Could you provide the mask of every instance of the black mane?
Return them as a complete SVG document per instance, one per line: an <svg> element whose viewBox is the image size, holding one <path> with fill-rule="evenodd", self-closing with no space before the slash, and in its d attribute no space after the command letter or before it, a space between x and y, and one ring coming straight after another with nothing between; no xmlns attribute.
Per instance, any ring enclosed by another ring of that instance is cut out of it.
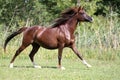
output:
<svg viewBox="0 0 120 80"><path fill-rule="evenodd" d="M67 11L62 12L60 17L59 18L55 20L55 23L50 27L57 27L62 24L65 24L70 18L74 16L76 12L74 8L70 8L70 9L65 10Z"/></svg>

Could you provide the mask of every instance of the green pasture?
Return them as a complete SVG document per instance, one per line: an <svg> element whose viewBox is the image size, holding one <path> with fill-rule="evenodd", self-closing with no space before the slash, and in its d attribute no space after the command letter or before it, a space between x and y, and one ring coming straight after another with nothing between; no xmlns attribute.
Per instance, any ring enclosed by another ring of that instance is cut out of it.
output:
<svg viewBox="0 0 120 80"><path fill-rule="evenodd" d="M8 46L7 49L6 53L3 53L3 50L1 46L0 51L0 80L120 80L120 59L119 50L113 51L115 50L104 51L100 53L99 50L85 50L81 49L78 51L81 51L83 56L87 61L89 63L92 65L92 68L88 68L82 64L80 60L76 57L70 49L66 48L65 49L63 53L63 57L62 62L63 66L67 69L63 70L61 70L56 68L57 64L57 50L52 51L44 49L40 49L38 53L37 53L35 57L35 61L40 65L42 66L42 69L37 69L32 67L32 64L28 56L28 54L30 51L31 47L27 48L26 50L21 53L21 55L16 58L14 65L15 67L12 69L9 68L9 63L17 48L15 47ZM115 54L117 55L112 55ZM90 55L91 53L91 57ZM108 59L107 57L108 55Z"/></svg>

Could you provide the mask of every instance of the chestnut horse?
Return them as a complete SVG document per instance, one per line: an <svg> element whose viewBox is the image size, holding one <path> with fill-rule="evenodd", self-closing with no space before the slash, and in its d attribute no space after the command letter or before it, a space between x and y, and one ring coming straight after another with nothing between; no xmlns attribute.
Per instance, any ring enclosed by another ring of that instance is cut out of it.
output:
<svg viewBox="0 0 120 80"><path fill-rule="evenodd" d="M29 56L32 62L34 67L37 68L41 68L41 67L36 65L34 61L34 56L40 47L43 47L47 49L58 49L58 68L62 69L66 69L65 68L61 66L61 62L62 56L63 48L67 47L71 48L76 55L82 60L83 64L84 64L88 67L91 67L91 65L86 62L82 57L78 50L77 49L75 45L75 39L74 32L76 29L78 22L92 22L92 18L86 14L86 13L83 8L84 7L73 7L71 8L66 10L62 12L60 18L59 17L51 27L47 28L40 26L23 27L21 28L17 31L13 33L9 36L7 38L5 41L4 48L5 51L6 49L6 47L8 43L12 38L21 33L24 32L23 37L22 44L16 52L12 59L10 63L10 68L13 68L13 63L15 59L24 49L30 45L32 45L32 47L33 47L31 52L30 52Z"/></svg>

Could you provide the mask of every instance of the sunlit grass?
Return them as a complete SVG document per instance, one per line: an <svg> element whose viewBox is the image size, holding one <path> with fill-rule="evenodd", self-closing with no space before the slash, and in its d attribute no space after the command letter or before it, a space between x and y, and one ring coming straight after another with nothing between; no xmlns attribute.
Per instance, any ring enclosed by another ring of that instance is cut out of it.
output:
<svg viewBox="0 0 120 80"><path fill-rule="evenodd" d="M13 54L14 56L15 50L19 47L17 46L8 46L7 49L6 53L3 53L3 49L1 47L0 50L1 50L0 57L0 80L119 80L120 78L119 73L120 75L120 68L119 70L120 64L120 59L119 50L117 51L112 50L106 51L101 51L104 53L99 53L99 50L88 50L80 49L78 50L82 52L84 58L86 59L88 63L92 65L92 68L88 68L84 65L81 62L71 50L67 48L64 49L63 55L62 64L66 69L67 70L60 70L56 68L57 66L57 50L53 51L48 50L44 49L43 48L39 50L35 57L35 60L38 65L42 66L42 69L37 69L33 68L32 64L29 58L28 53L30 52L31 48L32 47L28 47L25 51L22 52L20 56L17 57L14 63L14 66L16 66L12 69L9 68L9 63L12 58ZM116 54L113 60L109 55L113 55L113 53ZM108 58L109 57L111 58Z"/></svg>
<svg viewBox="0 0 120 80"><path fill-rule="evenodd" d="M114 60L116 61L107 61L101 60L89 59L88 61L93 67L88 69L88 68L81 63L78 59L66 59L66 58L62 60L63 66L67 69L65 70L60 70L56 68L57 64L57 59L39 59L37 56L36 61L37 63L42 66L42 69L37 69L33 68L31 63L29 59L22 56L23 58L18 58L15 62L15 67L12 69L11 70L8 66L10 58L6 59L0 59L0 80L34 80L32 79L37 80L119 80L120 78L119 73L120 75L120 68L119 70L120 64L119 66L120 61Z"/></svg>

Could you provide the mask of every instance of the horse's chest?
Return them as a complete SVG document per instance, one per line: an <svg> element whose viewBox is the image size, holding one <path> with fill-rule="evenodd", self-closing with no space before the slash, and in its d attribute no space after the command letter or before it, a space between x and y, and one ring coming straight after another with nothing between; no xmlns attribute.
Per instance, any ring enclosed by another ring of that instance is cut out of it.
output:
<svg viewBox="0 0 120 80"><path fill-rule="evenodd" d="M67 35L65 41L65 46L69 46L75 42L75 40L74 36L70 35Z"/></svg>
<svg viewBox="0 0 120 80"><path fill-rule="evenodd" d="M65 35L67 36L63 37L59 40L62 40L58 42L62 44L63 43L65 47L70 46L74 41L74 37L73 39L71 35Z"/></svg>

